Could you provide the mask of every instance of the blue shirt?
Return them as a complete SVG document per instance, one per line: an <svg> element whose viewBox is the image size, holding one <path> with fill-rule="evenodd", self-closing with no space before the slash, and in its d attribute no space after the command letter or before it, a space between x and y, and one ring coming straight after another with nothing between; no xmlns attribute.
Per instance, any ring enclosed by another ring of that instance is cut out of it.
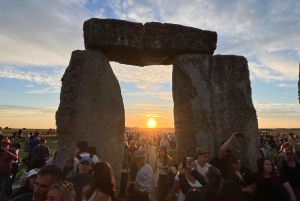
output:
<svg viewBox="0 0 300 201"><path fill-rule="evenodd" d="M38 139L33 139L28 142L29 148L29 153L31 154L33 152L34 148L38 146L39 143L40 145L40 140Z"/></svg>

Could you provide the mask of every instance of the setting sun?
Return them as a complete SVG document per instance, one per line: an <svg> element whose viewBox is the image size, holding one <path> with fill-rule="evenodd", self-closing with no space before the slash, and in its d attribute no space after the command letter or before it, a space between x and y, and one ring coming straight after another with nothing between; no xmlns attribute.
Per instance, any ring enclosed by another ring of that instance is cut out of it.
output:
<svg viewBox="0 0 300 201"><path fill-rule="evenodd" d="M147 122L147 124L149 128L153 128L156 127L156 121L152 119L149 119Z"/></svg>

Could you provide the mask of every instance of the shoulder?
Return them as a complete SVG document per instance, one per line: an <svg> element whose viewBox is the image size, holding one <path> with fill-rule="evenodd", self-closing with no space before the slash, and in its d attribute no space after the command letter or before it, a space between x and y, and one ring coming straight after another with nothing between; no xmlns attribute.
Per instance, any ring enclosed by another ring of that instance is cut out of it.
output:
<svg viewBox="0 0 300 201"><path fill-rule="evenodd" d="M109 195L100 191L98 191L94 199L94 201L107 200L108 200L109 196Z"/></svg>
<svg viewBox="0 0 300 201"><path fill-rule="evenodd" d="M33 199L33 193L31 192L32 193L28 193L20 195L14 198L12 201L32 201Z"/></svg>

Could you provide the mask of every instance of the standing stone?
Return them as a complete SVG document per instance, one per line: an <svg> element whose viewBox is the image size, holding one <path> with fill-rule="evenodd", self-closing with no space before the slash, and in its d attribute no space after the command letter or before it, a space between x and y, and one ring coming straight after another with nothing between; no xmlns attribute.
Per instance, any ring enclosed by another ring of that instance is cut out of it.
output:
<svg viewBox="0 0 300 201"><path fill-rule="evenodd" d="M83 140L88 142L90 146L95 146L97 149L97 156L101 159L108 162L114 170L116 178L119 181L123 153L123 149L125 122L125 117L123 101L119 84L117 79L113 72L108 60L101 51L95 50L88 50L80 51L78 50L73 52L69 65L62 79L62 85L60 99L60 104L56 116L57 131L59 135L58 153L56 163L61 167L64 165L66 158L74 155L76 143Z"/></svg>
<svg viewBox="0 0 300 201"><path fill-rule="evenodd" d="M256 113L253 105L251 95L251 90L247 60L241 56L225 56L219 55L213 56L196 54L198 55L179 55L174 62L173 71L174 120L176 133L178 133L178 151L179 156L189 156L195 153L197 146L203 146L209 148L212 156L217 155L222 141L228 139L231 134L235 132L242 132L246 135L244 139L237 139L232 142L234 154L242 159L243 164L255 170L256 161L258 154L258 139L257 141L258 125Z"/></svg>

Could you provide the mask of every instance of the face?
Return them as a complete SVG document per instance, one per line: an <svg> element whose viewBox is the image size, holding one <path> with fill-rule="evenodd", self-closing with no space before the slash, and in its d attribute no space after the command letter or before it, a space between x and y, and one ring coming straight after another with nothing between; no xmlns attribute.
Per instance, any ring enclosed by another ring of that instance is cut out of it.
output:
<svg viewBox="0 0 300 201"><path fill-rule="evenodd" d="M205 162L206 164L209 158L209 154L202 154L204 155L199 155L198 158L199 163L203 163L204 164Z"/></svg>
<svg viewBox="0 0 300 201"><path fill-rule="evenodd" d="M164 152L166 151L160 150L160 155L161 157L165 157L166 153Z"/></svg>
<svg viewBox="0 0 300 201"><path fill-rule="evenodd" d="M1 144L1 148L4 149L8 149L9 147L9 145L7 144Z"/></svg>
<svg viewBox="0 0 300 201"><path fill-rule="evenodd" d="M50 190L47 194L46 199L45 201L60 201L61 199L61 195L58 189L56 188L54 188Z"/></svg>
<svg viewBox="0 0 300 201"><path fill-rule="evenodd" d="M290 160L294 160L295 158L295 157L292 151L288 150L286 151L287 159Z"/></svg>
<svg viewBox="0 0 300 201"><path fill-rule="evenodd" d="M263 165L264 171L269 173L272 172L273 166L272 168L272 164L269 160L265 160L264 163L264 167Z"/></svg>
<svg viewBox="0 0 300 201"><path fill-rule="evenodd" d="M34 186L37 178L37 175L32 175L29 179L29 188L33 190L34 190Z"/></svg>
<svg viewBox="0 0 300 201"><path fill-rule="evenodd" d="M54 182L52 176L52 175L48 174L50 175L38 175L34 186L34 201L44 201L46 197L48 188L52 185L54 184Z"/></svg>
<svg viewBox="0 0 300 201"><path fill-rule="evenodd" d="M196 160L195 160L191 162L191 167L195 169L197 169L197 165Z"/></svg>
<svg viewBox="0 0 300 201"><path fill-rule="evenodd" d="M85 161L81 163L78 165L78 173L81 174L88 174L92 167L92 166L89 162Z"/></svg>
<svg viewBox="0 0 300 201"><path fill-rule="evenodd" d="M241 168L241 161L239 160L234 164L232 165L234 170L237 171L239 171Z"/></svg>

